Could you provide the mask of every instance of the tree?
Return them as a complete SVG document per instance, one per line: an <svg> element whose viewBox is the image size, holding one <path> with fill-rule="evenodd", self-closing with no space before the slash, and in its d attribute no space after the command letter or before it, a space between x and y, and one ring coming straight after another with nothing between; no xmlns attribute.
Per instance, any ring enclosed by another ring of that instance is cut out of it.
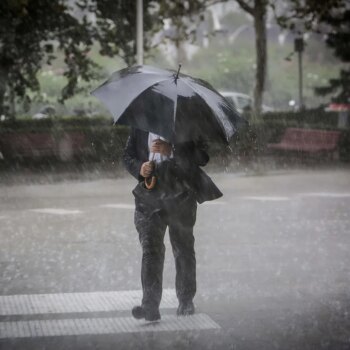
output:
<svg viewBox="0 0 350 350"><path fill-rule="evenodd" d="M94 43L98 42L100 46L100 54L111 56L120 55L127 65L135 64L136 9L136 1L124 0L2 0L0 4L0 115L5 113L5 97L15 100L15 96L29 99L28 92L40 90L37 74L44 63L51 64L59 51L63 52L66 69L64 74L67 79L67 84L62 91L61 102L77 93L79 77L86 81L96 76L97 65L89 58L89 53ZM143 0L144 12L145 52L150 48L153 34L163 28L164 18L171 18L175 20L199 12L209 3L216 0L196 0L188 1L170 0ZM180 26L180 21L175 22Z"/></svg>
<svg viewBox="0 0 350 350"><path fill-rule="evenodd" d="M281 26L299 32L299 34L308 31L320 32L320 23L322 22L322 18L330 12L335 11L340 11L344 10L347 0L287 0L289 1L280 3L280 6L276 6L277 3L272 2L270 7L274 10L276 19Z"/></svg>
<svg viewBox="0 0 350 350"><path fill-rule="evenodd" d="M256 72L254 92L254 111L256 116L260 114L266 78L267 56L266 21L267 13L270 8L273 11L278 24L286 28L297 31L300 34L310 30L319 31L319 24L323 16L332 10L338 10L344 8L347 0L289 0L285 2L280 2L273 0L236 0L240 7L254 18L254 25L256 41Z"/></svg>
<svg viewBox="0 0 350 350"><path fill-rule="evenodd" d="M317 33L321 33L327 36L326 43L334 50L335 56L346 62L350 62L350 50L348 45L350 38L350 12L347 0L289 0L287 8L282 15L276 14L278 21L281 26L289 28L296 31L300 34L306 31L313 31ZM314 88L317 95L325 95L333 93L338 93L334 98L334 102L349 102L350 96L350 70L346 70L342 69L338 79L331 79L328 86Z"/></svg>
<svg viewBox="0 0 350 350"><path fill-rule="evenodd" d="M88 8L96 15L97 33L96 40L100 42L102 48L100 54L112 56L117 55L121 56L128 65L135 63L136 11L136 1L122 0L117 1L113 0L89 0L94 4ZM144 26L144 48L145 54L152 46L152 39L154 34L163 30L165 20L169 20L171 25L175 27L176 35L162 36L175 42L177 48L183 40L187 40L193 33L193 23L197 18L214 0L143 0Z"/></svg>
<svg viewBox="0 0 350 350"><path fill-rule="evenodd" d="M159 5L159 13L164 23L167 19L169 22L169 27L168 31L164 33L163 38L172 41L175 45L177 52L177 56L175 59L175 63L183 63L184 57L182 43L185 41L194 41L197 33L197 26L204 18L204 11L216 1L210 0L194 0L190 1L177 0L167 1L158 1Z"/></svg>
<svg viewBox="0 0 350 350"><path fill-rule="evenodd" d="M66 1L56 0L5 0L0 2L0 116L4 113L6 91L14 100L14 96L25 97L28 90L40 90L37 74L44 62L50 64L54 58L54 51L56 47L64 53L67 68L64 74L69 81L62 92L62 98L67 98L74 93L79 75L86 80L90 79L93 74L94 63L87 56L92 44L92 34L85 17L80 21L71 14L71 9Z"/></svg>
<svg viewBox="0 0 350 350"><path fill-rule="evenodd" d="M253 112L257 116L260 114L263 101L263 95L265 87L266 76L267 58L267 49L266 26L266 19L269 2L268 0L236 0L240 7L254 18L255 41L256 51L256 71L255 75L254 98Z"/></svg>
<svg viewBox="0 0 350 350"><path fill-rule="evenodd" d="M84 5L96 18L95 28L96 32L94 38L101 46L100 54L110 56L120 56L128 66L136 62L136 5L137 1L121 0L84 0ZM151 39L154 33L161 28L162 22L159 16L159 6L156 1L148 0L143 0L143 12L144 16L143 20L144 30L144 51L147 53L151 46Z"/></svg>
<svg viewBox="0 0 350 350"><path fill-rule="evenodd" d="M350 9L338 12L331 14L332 13L325 14L322 18L322 22L327 24L331 29L326 41L327 45L333 49L335 56L339 58L346 63L350 63L350 48L349 44L350 40ZM339 77L329 80L329 85L327 86L319 87L315 89L317 94L322 95L335 94L332 100L338 103L350 103L350 69L341 69Z"/></svg>

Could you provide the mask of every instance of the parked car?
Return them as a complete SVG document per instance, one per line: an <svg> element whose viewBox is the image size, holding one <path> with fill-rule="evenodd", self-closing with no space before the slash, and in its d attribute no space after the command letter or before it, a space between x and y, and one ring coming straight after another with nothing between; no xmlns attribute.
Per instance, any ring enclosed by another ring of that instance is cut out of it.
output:
<svg viewBox="0 0 350 350"><path fill-rule="evenodd" d="M251 110L253 103L253 99L248 95L241 93L237 92L223 91L219 91L221 95L225 97L229 103L233 105L240 114L244 111ZM262 111L265 112L273 111L274 109L271 107L264 105L262 105Z"/></svg>
<svg viewBox="0 0 350 350"><path fill-rule="evenodd" d="M43 119L53 117L56 113L56 109L55 107L50 105L46 105L41 108L38 113L35 113L32 117L32 119Z"/></svg>

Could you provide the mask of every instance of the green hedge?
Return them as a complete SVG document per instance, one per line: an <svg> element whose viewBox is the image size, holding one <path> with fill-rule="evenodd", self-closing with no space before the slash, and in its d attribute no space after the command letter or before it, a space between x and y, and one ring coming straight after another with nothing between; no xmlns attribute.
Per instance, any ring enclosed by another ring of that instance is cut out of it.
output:
<svg viewBox="0 0 350 350"><path fill-rule="evenodd" d="M328 129L335 130L338 122L338 114L319 110L308 110L301 112L276 112L264 114L258 123L251 124L235 134L228 147L215 143L210 143L210 156L222 164L229 163L233 158L250 159L265 153L267 143L275 143L279 141L287 127L294 127ZM93 159L100 162L119 162L128 134L128 127L114 126L112 119L101 116L93 118L72 117L42 119L38 120L26 119L11 120L0 122L0 147L2 133L48 132L59 138L64 132L73 131L81 131L86 135L87 141L92 153L84 159L84 155L80 156L83 160L91 159L91 154ZM341 140L339 144L341 157L348 160L350 156L350 130L343 130Z"/></svg>
<svg viewBox="0 0 350 350"><path fill-rule="evenodd" d="M255 158L261 155L266 154L267 150L267 144L272 143L278 143L281 139L286 129L291 127L330 130L337 130L338 120L338 112L329 112L319 109L313 109L300 112L271 112L263 114L258 122L252 123L247 127L235 134L230 143L230 148L223 147L222 145L212 144L212 156L224 159L231 157L247 159ZM342 135L339 144L339 152L341 160L350 160L350 130L341 129ZM252 119L248 113L244 116L248 120Z"/></svg>
<svg viewBox="0 0 350 350"><path fill-rule="evenodd" d="M38 132L49 131L56 128L61 128L65 130L87 129L91 128L100 127L110 127L114 124L112 119L101 116L101 117L88 118L74 117L49 118L41 119L26 119L6 120L0 123L0 134L6 132Z"/></svg>
<svg viewBox="0 0 350 350"><path fill-rule="evenodd" d="M339 142L339 155L341 160L346 161L350 161L350 130L347 130L342 132L342 135Z"/></svg>
<svg viewBox="0 0 350 350"><path fill-rule="evenodd" d="M338 120L338 112L328 112L321 109L312 109L310 110L301 111L295 112L290 111L284 112L270 112L266 113L262 116L262 120L267 124L279 125L283 125L286 127L295 127L329 129L333 129L337 128Z"/></svg>
<svg viewBox="0 0 350 350"><path fill-rule="evenodd" d="M112 119L103 117L91 118L51 118L34 120L28 119L8 120L0 123L0 152L1 150L1 135L12 133L20 134L31 133L50 133L57 141L67 132L79 131L85 134L87 146L90 151L79 155L79 159L74 160L83 161L92 160L102 162L117 162L121 159L121 154L129 132L127 127L113 125ZM11 160L11 154L6 154L6 158Z"/></svg>

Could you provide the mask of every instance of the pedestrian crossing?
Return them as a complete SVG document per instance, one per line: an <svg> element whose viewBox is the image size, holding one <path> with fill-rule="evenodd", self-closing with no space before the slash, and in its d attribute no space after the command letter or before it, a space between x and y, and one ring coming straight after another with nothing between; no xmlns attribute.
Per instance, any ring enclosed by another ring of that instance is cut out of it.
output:
<svg viewBox="0 0 350 350"><path fill-rule="evenodd" d="M34 212L45 214L64 215L80 214L83 212L80 210L65 209L59 208L39 208L37 209L29 209L29 211Z"/></svg>
<svg viewBox="0 0 350 350"><path fill-rule="evenodd" d="M247 200L261 201L265 202L266 201L287 201L291 199L289 197L279 196L246 196L241 198Z"/></svg>
<svg viewBox="0 0 350 350"><path fill-rule="evenodd" d="M114 291L100 292L78 293L42 294L0 296L0 316L28 315L43 314L75 313L98 312L107 312L116 310L120 311L129 310L140 302L142 295L140 290L129 291ZM163 289L161 308L177 308L177 299L175 291L171 289Z"/></svg>
<svg viewBox="0 0 350 350"><path fill-rule="evenodd" d="M161 320L157 322L150 322L138 321L131 317L82 318L68 319L38 320L3 322L0 323L0 339L17 338L31 338L57 336L99 335L106 334L136 333L168 331L187 331L198 330L219 329L220 327L208 316L204 314L198 314L193 316L179 317L168 315L163 316Z"/></svg>
<svg viewBox="0 0 350 350"><path fill-rule="evenodd" d="M0 296L0 339L33 338L59 336L113 334L176 331L188 331L197 330L220 329L220 326L207 315L203 313L185 317L176 317L175 312L177 305L177 300L175 291L171 289L164 289L161 306L162 319L157 322L147 322L143 320L137 320L129 316L115 316L116 313L129 310L135 305L139 304L142 295L141 291L120 291L76 293L17 295Z"/></svg>
<svg viewBox="0 0 350 350"><path fill-rule="evenodd" d="M105 208L120 209L128 209L133 210L135 207L135 205L131 204L119 203L116 203L112 204L108 204L100 205L101 208Z"/></svg>
<svg viewBox="0 0 350 350"><path fill-rule="evenodd" d="M327 198L350 198L350 193L343 193L325 192L312 192L308 193L303 193L299 195L302 197L310 197Z"/></svg>

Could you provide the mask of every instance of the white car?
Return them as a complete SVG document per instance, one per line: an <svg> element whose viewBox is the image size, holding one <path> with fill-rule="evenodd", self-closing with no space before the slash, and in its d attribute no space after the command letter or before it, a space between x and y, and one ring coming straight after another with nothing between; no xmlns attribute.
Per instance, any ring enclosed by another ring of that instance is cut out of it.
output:
<svg viewBox="0 0 350 350"><path fill-rule="evenodd" d="M225 91L219 91L219 93L227 99L236 109L239 113L241 113L246 110L250 110L252 108L253 104L253 99L248 95L242 93ZM265 112L273 111L273 108L269 107L265 105L262 105L262 111Z"/></svg>
<svg viewBox="0 0 350 350"><path fill-rule="evenodd" d="M55 107L50 105L45 105L47 106L42 107L39 112L35 113L32 117L32 119L44 119L49 118L55 115L56 113L56 109Z"/></svg>

